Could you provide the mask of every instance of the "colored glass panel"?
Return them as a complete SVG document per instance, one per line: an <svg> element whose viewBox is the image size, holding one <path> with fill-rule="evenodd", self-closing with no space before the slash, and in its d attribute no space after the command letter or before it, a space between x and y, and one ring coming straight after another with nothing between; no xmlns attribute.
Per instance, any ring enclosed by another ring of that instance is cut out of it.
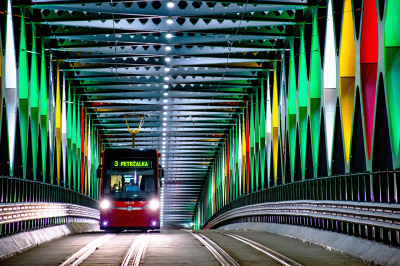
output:
<svg viewBox="0 0 400 266"><path fill-rule="evenodd" d="M385 35L384 39L385 45L385 67L386 77L387 97L389 108L390 125L392 136L392 144L395 156L398 156L399 152L400 138L400 77L400 31L398 15L400 12L400 1L394 0L388 0L387 2L385 24Z"/></svg>
<svg viewBox="0 0 400 266"><path fill-rule="evenodd" d="M344 9L342 25L342 29L340 51L340 89L341 107L345 153L347 164L349 163L350 146L353 115L354 89L355 89L355 47L353 21L353 15L351 3L351 0L345 0L344 5Z"/></svg>
<svg viewBox="0 0 400 266"><path fill-rule="evenodd" d="M365 128L368 159L371 159L371 147L373 131L376 90L378 59L378 22L376 4L375 0L365 0L364 2L361 38L360 56L361 58L361 76L363 100Z"/></svg>
<svg viewBox="0 0 400 266"><path fill-rule="evenodd" d="M320 120L321 86L321 60L319 43L318 24L317 14L315 11L313 14L312 41L311 57L310 76L310 114L311 126L312 140L313 154L314 166L318 165L319 142L320 132Z"/></svg>

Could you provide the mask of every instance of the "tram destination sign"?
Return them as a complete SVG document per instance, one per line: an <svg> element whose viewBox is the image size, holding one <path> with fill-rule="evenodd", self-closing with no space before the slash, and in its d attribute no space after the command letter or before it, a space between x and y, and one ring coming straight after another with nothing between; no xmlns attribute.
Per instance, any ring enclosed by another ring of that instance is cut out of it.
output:
<svg viewBox="0 0 400 266"><path fill-rule="evenodd" d="M111 160L110 165L110 167L119 168L151 168L152 164L153 163L149 160L137 160L121 159L117 159L115 160Z"/></svg>

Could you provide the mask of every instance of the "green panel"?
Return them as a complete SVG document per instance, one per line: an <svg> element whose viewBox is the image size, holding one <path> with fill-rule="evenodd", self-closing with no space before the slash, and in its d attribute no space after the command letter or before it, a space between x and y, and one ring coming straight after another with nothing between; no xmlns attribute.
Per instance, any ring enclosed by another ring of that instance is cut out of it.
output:
<svg viewBox="0 0 400 266"><path fill-rule="evenodd" d="M304 25L301 29L300 53L299 72L299 87L298 91L299 107L307 107L307 97L308 99L307 91L307 87L308 83L307 76L306 55L304 39Z"/></svg>
<svg viewBox="0 0 400 266"><path fill-rule="evenodd" d="M24 177L26 172L27 146L28 121L29 119L29 88L28 69L27 50L25 28L25 21L24 16L21 16L20 44L18 70L18 87L20 124L21 149L22 155L23 169Z"/></svg>
<svg viewBox="0 0 400 266"><path fill-rule="evenodd" d="M37 147L38 139L39 115L39 80L38 73L37 69L38 69L36 42L36 29L34 24L31 24L32 28L32 50L30 78L30 95L31 117L31 135L33 167L33 177L35 181L36 179L37 158L38 150L42 147Z"/></svg>
<svg viewBox="0 0 400 266"><path fill-rule="evenodd" d="M310 76L310 112L312 140L313 152L313 157L315 169L317 169L318 161L319 144L320 122L321 82L321 68L319 40L318 32L318 28L317 13L314 11L313 18L312 51L311 55Z"/></svg>
<svg viewBox="0 0 400 266"><path fill-rule="evenodd" d="M261 90L260 95L261 93L260 102L260 151L260 159L261 165L260 163L261 170L261 189L264 189L265 167L266 167L264 161L265 163L265 107L264 86L264 80L262 80L261 86Z"/></svg>
<svg viewBox="0 0 400 266"><path fill-rule="evenodd" d="M304 175L305 167L306 152L307 134L307 108L308 98L307 89L308 83L307 76L306 55L304 39L304 33L305 27L304 29L304 25L301 29L300 53L299 72L299 91L298 89L299 109L300 142L301 152L302 168L302 172Z"/></svg>
<svg viewBox="0 0 400 266"><path fill-rule="evenodd" d="M254 94L250 97L252 97L252 99L250 107L250 132L249 140L250 142L250 154L249 158L250 162L250 180L251 192L255 191L254 190L255 183L254 166L254 153L255 141L254 122L254 108L256 103L254 101Z"/></svg>
<svg viewBox="0 0 400 266"><path fill-rule="evenodd" d="M387 4L385 24L385 34L384 38L385 44L385 66L386 78L387 96L389 108L389 114L392 137L392 144L395 156L398 156L399 152L400 138L400 119L399 117L400 109L400 35L399 19L400 7L400 1L394 0L388 0Z"/></svg>
<svg viewBox="0 0 400 266"><path fill-rule="evenodd" d="M296 90L296 78L295 67L294 48L294 44L292 40L291 44L290 53L289 77L288 100L288 111L289 115L292 114L296 114L297 105Z"/></svg>
<svg viewBox="0 0 400 266"><path fill-rule="evenodd" d="M254 117L255 123L255 160L254 158L255 163L254 172L255 170L256 189L258 189L259 185L259 170L260 164L259 166L260 150L260 139L259 116L259 100L258 89L255 96L255 113Z"/></svg>
<svg viewBox="0 0 400 266"><path fill-rule="evenodd" d="M288 120L289 142L291 174L291 178L293 182L293 180L295 163L296 135L297 130L296 121L297 100L296 93L296 79L295 66L294 47L294 43L292 40L290 51L289 81L288 104L288 114L289 112Z"/></svg>
<svg viewBox="0 0 400 266"><path fill-rule="evenodd" d="M44 42L42 42L40 56L41 63L40 72L40 122L42 153L42 169L46 169L46 159L48 155L46 154L47 136L47 91L46 68L46 64L45 49ZM43 170L43 182L45 179L45 170Z"/></svg>
<svg viewBox="0 0 400 266"><path fill-rule="evenodd" d="M304 174L305 170L306 149L307 139L307 107L300 107L299 110L299 116L300 144L301 153L302 169L302 174Z"/></svg>

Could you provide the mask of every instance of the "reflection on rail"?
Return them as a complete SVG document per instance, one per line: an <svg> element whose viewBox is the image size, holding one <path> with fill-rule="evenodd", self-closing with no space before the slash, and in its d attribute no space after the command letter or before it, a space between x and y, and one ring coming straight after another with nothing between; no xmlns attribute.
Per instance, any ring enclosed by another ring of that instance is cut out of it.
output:
<svg viewBox="0 0 400 266"><path fill-rule="evenodd" d="M256 242L243 237L235 234L224 233L227 235L252 247L260 251L273 259L281 264L285 266L303 266L303 265L297 262L278 252L262 245Z"/></svg>

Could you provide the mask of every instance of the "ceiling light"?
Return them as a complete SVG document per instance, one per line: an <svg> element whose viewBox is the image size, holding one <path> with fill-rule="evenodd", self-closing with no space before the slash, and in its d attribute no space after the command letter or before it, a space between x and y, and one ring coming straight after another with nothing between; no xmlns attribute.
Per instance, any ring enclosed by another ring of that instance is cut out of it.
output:
<svg viewBox="0 0 400 266"><path fill-rule="evenodd" d="M167 133L163 133L163 136L167 135L165 134Z"/></svg>
<svg viewBox="0 0 400 266"><path fill-rule="evenodd" d="M165 146L162 146L163 149L165 149Z"/></svg>
<svg viewBox="0 0 400 266"><path fill-rule="evenodd" d="M171 68L165 68L165 70L167 73L170 69Z"/></svg>
<svg viewBox="0 0 400 266"><path fill-rule="evenodd" d="M172 34L171 33L167 33L169 34L166 34L166 38L172 38Z"/></svg>
<svg viewBox="0 0 400 266"><path fill-rule="evenodd" d="M169 46L167 46L165 47L166 51L170 51L172 48Z"/></svg>
<svg viewBox="0 0 400 266"><path fill-rule="evenodd" d="M167 3L167 7L171 8L174 7L174 3L171 1L170 1Z"/></svg>
<svg viewBox="0 0 400 266"><path fill-rule="evenodd" d="M166 126L168 124L164 123L163 122L163 126Z"/></svg>
<svg viewBox="0 0 400 266"><path fill-rule="evenodd" d="M166 62L170 62L172 60L168 57L166 57L165 60Z"/></svg>
<svg viewBox="0 0 400 266"><path fill-rule="evenodd" d="M163 120L167 120L166 116L165 118L164 116Z"/></svg>
<svg viewBox="0 0 400 266"><path fill-rule="evenodd" d="M166 99L163 100L165 103L169 101Z"/></svg>
<svg viewBox="0 0 400 266"><path fill-rule="evenodd" d="M164 89L166 89L170 87L168 85L164 85Z"/></svg>
<svg viewBox="0 0 400 266"><path fill-rule="evenodd" d="M165 106L162 108L167 109L168 109L168 106Z"/></svg>
<svg viewBox="0 0 400 266"><path fill-rule="evenodd" d="M169 77L164 77L164 80L168 81L169 79Z"/></svg>
<svg viewBox="0 0 400 266"><path fill-rule="evenodd" d="M172 24L173 22L173 20L171 19L167 19L166 23L167 21L167 24Z"/></svg>
<svg viewBox="0 0 400 266"><path fill-rule="evenodd" d="M167 112L163 112L164 115L167 115Z"/></svg>
<svg viewBox="0 0 400 266"><path fill-rule="evenodd" d="M166 128L163 128L163 131L166 131Z"/></svg>
<svg viewBox="0 0 400 266"><path fill-rule="evenodd" d="M168 96L168 93L166 92L165 91L164 96Z"/></svg>
<svg viewBox="0 0 400 266"><path fill-rule="evenodd" d="M166 144L166 142L161 143L164 144Z"/></svg>
<svg viewBox="0 0 400 266"><path fill-rule="evenodd" d="M163 136L163 140L166 140L165 136L164 138Z"/></svg>

